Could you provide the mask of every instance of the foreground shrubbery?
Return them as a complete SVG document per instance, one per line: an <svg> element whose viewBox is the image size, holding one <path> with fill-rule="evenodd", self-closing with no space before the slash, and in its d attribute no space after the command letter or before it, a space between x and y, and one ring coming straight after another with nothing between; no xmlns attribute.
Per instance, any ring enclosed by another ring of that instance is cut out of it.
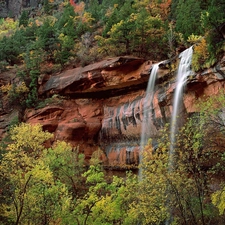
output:
<svg viewBox="0 0 225 225"><path fill-rule="evenodd" d="M49 224L84 224L130 224L162 224L166 222L172 224L206 224L224 224L225 220L224 213L224 181L220 179L223 177L225 166L224 157L225 135L225 127L223 121L223 109L225 105L225 99L223 95L210 99L205 103L201 105L201 112L197 116L190 118L177 135L173 155L168 153L171 147L167 125L162 132L159 141L158 149L154 152L151 147L151 143L144 148L139 177L128 172L125 178L113 177L109 178L105 177L104 172L97 158L91 159L92 163L87 170L84 163L84 155L79 154L79 149L75 149L65 142L58 142L51 148L45 148L43 144L53 137L51 133L43 132L40 125L21 124L12 126L9 132L8 138L1 142L0 180L1 186L0 201L1 223L6 224L40 225ZM222 189L218 188L220 183ZM92 154L96 157L99 154Z"/></svg>

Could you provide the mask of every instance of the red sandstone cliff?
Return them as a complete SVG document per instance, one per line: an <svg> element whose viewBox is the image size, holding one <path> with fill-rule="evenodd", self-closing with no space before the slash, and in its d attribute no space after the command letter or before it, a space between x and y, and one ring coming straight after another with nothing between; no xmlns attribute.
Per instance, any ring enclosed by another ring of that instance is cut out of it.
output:
<svg viewBox="0 0 225 225"><path fill-rule="evenodd" d="M89 160L94 151L100 148L105 153L102 156L105 165L113 166L138 165L138 154L140 143L141 125L144 111L143 104L146 89L150 71L152 66L152 62L133 57L117 57L112 59L106 60L84 67L77 68L69 70L57 75L48 76L43 74L39 81L40 85L39 92L40 96L45 97L50 97L53 99L52 103L40 109L28 109L24 116L25 122L34 123L41 123L44 129L54 133L54 140L66 140L75 146L79 145L80 151L84 153ZM185 113L191 113L196 111L195 102L209 96L218 94L221 89L225 88L225 56L215 67L197 74L190 75L183 99ZM148 134L152 137L157 136L157 132L170 118L172 107L172 101L174 89L176 85L174 72L170 71L166 61L161 63L156 84L156 89L153 102L153 117L151 129ZM1 124L0 129L3 132L6 126L4 125L5 115L2 115L0 119Z"/></svg>

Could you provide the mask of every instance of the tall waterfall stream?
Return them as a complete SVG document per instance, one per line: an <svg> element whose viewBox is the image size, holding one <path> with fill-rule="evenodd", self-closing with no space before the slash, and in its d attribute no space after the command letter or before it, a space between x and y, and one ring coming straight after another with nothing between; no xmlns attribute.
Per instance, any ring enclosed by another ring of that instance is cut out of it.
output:
<svg viewBox="0 0 225 225"><path fill-rule="evenodd" d="M174 154L174 147L176 140L175 136L176 136L177 131L178 127L179 117L181 115L182 109L181 102L182 104L183 92L188 77L191 73L191 64L193 52L193 48L191 47L180 53L179 58L180 56L180 61L178 69L176 81L177 83L175 90L173 101L173 109L171 118L170 137L171 144L170 147L170 159L172 159L172 155ZM173 164L172 160L170 160L170 163Z"/></svg>
<svg viewBox="0 0 225 225"><path fill-rule="evenodd" d="M143 149L145 145L146 145L149 138L150 138L151 126L153 111L152 113L153 107L152 102L153 102L155 86L155 82L157 77L157 74L160 62L156 64L154 64L151 71L149 80L148 85L146 91L146 93L143 104L143 117L141 135L141 148Z"/></svg>
<svg viewBox="0 0 225 225"><path fill-rule="evenodd" d="M179 54L180 61L177 74L176 81L177 82L174 95L173 102L173 108L170 127L170 145L169 154L168 171L172 171L175 164L174 155L174 147L176 144L176 134L178 130L179 126L179 120L180 120L179 116L182 116L182 110L183 108L181 104L182 103L183 93L188 77L191 73L191 64L193 52L193 48L191 47ZM170 212L170 219L166 220L165 225L170 225L173 219L172 217L172 213ZM169 212L170 211L173 210L168 208ZM169 196L168 194L168 198L170 198Z"/></svg>

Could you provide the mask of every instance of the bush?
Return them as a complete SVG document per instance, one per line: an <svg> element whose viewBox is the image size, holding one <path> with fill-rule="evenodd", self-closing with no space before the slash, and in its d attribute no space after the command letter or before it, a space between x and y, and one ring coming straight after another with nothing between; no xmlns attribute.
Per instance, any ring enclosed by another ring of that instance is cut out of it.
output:
<svg viewBox="0 0 225 225"><path fill-rule="evenodd" d="M194 46L194 53L192 59L192 67L195 71L199 71L201 69L205 68L205 64L209 57L209 53L207 47L206 39L204 38L202 38L199 43Z"/></svg>

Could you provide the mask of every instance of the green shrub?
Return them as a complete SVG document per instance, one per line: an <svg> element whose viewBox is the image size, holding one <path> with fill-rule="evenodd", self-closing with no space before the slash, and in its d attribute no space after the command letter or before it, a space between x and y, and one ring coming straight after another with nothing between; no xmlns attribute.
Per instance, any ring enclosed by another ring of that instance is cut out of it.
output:
<svg viewBox="0 0 225 225"><path fill-rule="evenodd" d="M52 104L56 104L58 105L62 103L63 99L63 97L57 95L53 95L51 98L47 98L37 104L36 109L38 109L46 107L48 105Z"/></svg>

